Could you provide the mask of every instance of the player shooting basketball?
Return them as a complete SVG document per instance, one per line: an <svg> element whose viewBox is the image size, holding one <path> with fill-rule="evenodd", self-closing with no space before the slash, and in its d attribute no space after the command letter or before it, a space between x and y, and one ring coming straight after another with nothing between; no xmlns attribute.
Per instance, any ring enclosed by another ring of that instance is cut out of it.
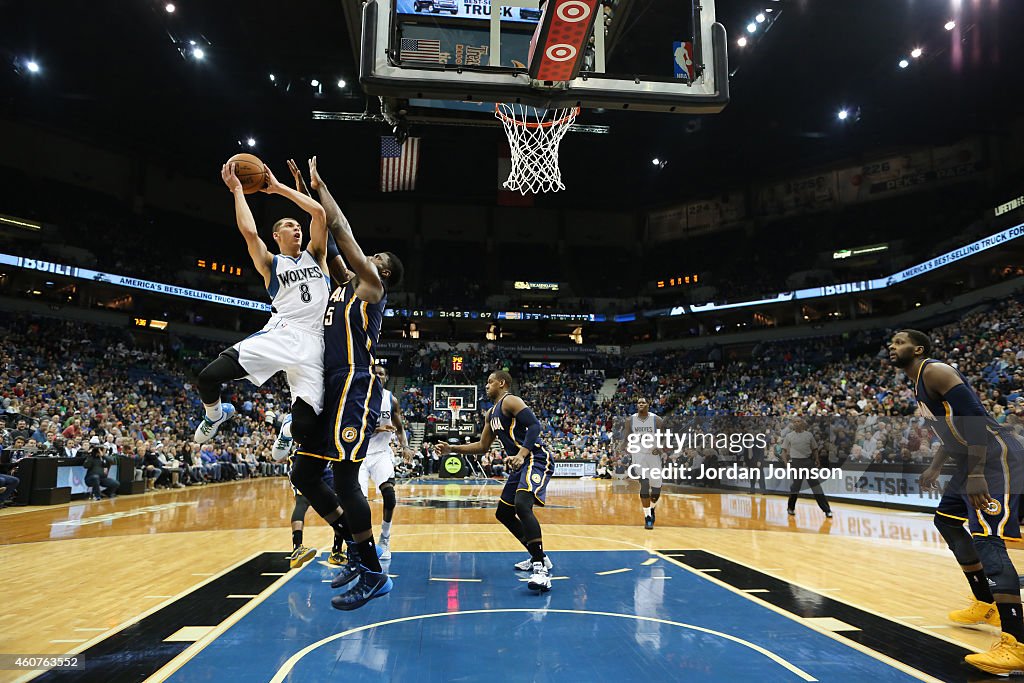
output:
<svg viewBox="0 0 1024 683"><path fill-rule="evenodd" d="M207 413L195 432L194 439L199 444L212 440L220 427L233 416L234 406L221 402L220 392L224 381L246 378L258 387L279 371L286 371L292 398L292 428L300 441L314 434L323 403L323 311L330 293L326 261L326 211L316 201L280 183L267 167L265 193L285 196L311 216L310 239L306 249L302 250L303 228L295 218L282 218L273 225L273 238L281 253L272 256L259 235L234 164L224 164L220 175L233 196L237 225L246 243L255 268L262 276L273 305L271 318L263 329L224 351L198 374L198 389Z"/></svg>

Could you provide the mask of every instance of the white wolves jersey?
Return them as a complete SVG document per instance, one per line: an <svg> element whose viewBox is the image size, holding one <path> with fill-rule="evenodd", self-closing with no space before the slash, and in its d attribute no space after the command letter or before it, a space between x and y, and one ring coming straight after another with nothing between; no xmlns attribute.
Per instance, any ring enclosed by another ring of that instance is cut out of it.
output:
<svg viewBox="0 0 1024 683"><path fill-rule="evenodd" d="M273 256L270 281L267 292L271 296L273 314L298 327L322 334L324 313L331 292L328 278L308 251L303 250L298 258L280 254Z"/></svg>
<svg viewBox="0 0 1024 683"><path fill-rule="evenodd" d="M367 451L372 453L387 451L390 455L390 443L395 433L388 431L376 432L372 435ZM393 425L392 416L392 394L389 390L383 389L380 410L380 414L377 425L378 428Z"/></svg>
<svg viewBox="0 0 1024 683"><path fill-rule="evenodd" d="M649 412L646 419L640 419L637 413L630 416L629 434L641 434L648 433L653 435L656 430L656 418L655 414ZM636 447L639 448L635 455L650 455L653 448L645 448L639 444L641 443L636 441Z"/></svg>

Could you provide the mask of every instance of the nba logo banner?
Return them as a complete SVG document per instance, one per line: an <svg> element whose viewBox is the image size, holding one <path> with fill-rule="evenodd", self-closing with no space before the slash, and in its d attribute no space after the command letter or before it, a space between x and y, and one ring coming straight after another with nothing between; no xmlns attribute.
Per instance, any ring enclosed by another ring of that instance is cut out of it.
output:
<svg viewBox="0 0 1024 683"><path fill-rule="evenodd" d="M675 78L683 78L692 82L695 76L695 70L693 60L693 42L675 42L673 45L673 52L674 74Z"/></svg>

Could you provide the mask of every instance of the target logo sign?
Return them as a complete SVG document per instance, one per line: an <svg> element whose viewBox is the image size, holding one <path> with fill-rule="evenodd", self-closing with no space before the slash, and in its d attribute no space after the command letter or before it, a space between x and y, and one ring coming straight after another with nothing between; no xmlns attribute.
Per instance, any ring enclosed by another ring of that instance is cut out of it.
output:
<svg viewBox="0 0 1024 683"><path fill-rule="evenodd" d="M569 0L558 5L556 12L557 17L563 21L571 23L585 21L591 15L592 11L590 7L587 3L580 0Z"/></svg>
<svg viewBox="0 0 1024 683"><path fill-rule="evenodd" d="M550 0L542 21L538 26L531 45L530 77L537 80L558 82L571 80L577 71L595 18L599 13L599 0Z"/></svg>
<svg viewBox="0 0 1024 683"><path fill-rule="evenodd" d="M549 47L545 50L545 54L548 59L558 62L563 62L575 57L578 51L574 46L566 44L557 44Z"/></svg>

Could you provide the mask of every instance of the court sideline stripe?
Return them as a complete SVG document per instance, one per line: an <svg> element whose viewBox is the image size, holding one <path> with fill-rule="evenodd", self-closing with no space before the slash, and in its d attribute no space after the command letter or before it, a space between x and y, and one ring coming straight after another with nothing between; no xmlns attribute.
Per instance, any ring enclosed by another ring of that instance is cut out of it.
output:
<svg viewBox="0 0 1024 683"><path fill-rule="evenodd" d="M118 633L180 599L238 568L262 554L262 552L257 552L245 558L203 581L181 592L172 598L149 609L136 616L131 618L74 648L62 656L78 654L87 649ZM12 683L23 683L46 673L46 670L35 670L28 673L24 676L14 680Z"/></svg>

